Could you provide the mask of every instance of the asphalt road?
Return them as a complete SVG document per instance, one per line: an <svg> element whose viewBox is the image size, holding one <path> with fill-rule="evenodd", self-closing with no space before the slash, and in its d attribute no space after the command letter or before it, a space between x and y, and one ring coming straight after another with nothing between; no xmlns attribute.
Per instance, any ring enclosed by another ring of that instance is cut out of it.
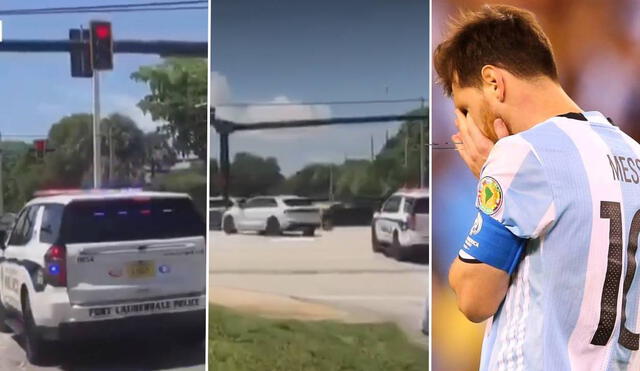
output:
<svg viewBox="0 0 640 371"><path fill-rule="evenodd" d="M216 287L232 288L273 294L326 304L367 320L396 322L413 339L426 344L425 337L420 333L421 323L425 316L428 276L427 265L399 262L372 252L370 242L370 229L366 227L349 227L317 232L318 236L311 238L298 236L268 237L252 234L226 235L221 232L212 232L209 244L211 295L215 295Z"/></svg>
<svg viewBox="0 0 640 371"><path fill-rule="evenodd" d="M205 346L204 341L197 344L180 344L175 339L169 338L114 339L108 342L80 342L70 345L63 346L58 349L52 365L45 367L31 366L26 359L24 350L19 344L18 340L11 334L0 333L0 370L94 370L98 371L129 370L143 371L150 370L183 370L198 371L205 370Z"/></svg>

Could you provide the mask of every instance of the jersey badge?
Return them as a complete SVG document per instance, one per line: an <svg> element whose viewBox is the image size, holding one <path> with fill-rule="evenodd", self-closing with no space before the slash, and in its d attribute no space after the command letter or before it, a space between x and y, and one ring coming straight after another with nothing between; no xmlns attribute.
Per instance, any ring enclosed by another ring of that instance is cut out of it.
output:
<svg viewBox="0 0 640 371"><path fill-rule="evenodd" d="M477 200L478 206L483 213L490 215L495 214L501 206L503 201L503 196L501 187L495 179L489 176L485 176L480 180L478 188Z"/></svg>

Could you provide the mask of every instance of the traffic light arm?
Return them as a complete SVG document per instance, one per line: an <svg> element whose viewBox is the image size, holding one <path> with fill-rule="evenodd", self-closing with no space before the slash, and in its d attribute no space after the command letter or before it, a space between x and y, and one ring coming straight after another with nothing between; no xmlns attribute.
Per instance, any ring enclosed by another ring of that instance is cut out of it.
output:
<svg viewBox="0 0 640 371"><path fill-rule="evenodd" d="M169 41L165 40L146 41L138 40L121 40L113 42L114 53L145 54L154 54L164 56L207 57L208 53L208 42L202 42ZM45 53L56 52L68 52L88 47L88 41L56 40L9 40L5 39L0 44L0 52L41 52Z"/></svg>

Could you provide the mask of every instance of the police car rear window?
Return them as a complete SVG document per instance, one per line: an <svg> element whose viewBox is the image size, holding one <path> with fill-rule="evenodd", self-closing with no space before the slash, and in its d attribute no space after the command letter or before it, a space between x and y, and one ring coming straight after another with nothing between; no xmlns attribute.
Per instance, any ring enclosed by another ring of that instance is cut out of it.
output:
<svg viewBox="0 0 640 371"><path fill-rule="evenodd" d="M414 203L414 207L413 212L419 214L427 214L429 211L429 199L427 198L418 198Z"/></svg>
<svg viewBox="0 0 640 371"><path fill-rule="evenodd" d="M422 214L428 214L429 204L429 198L405 198L405 212L409 213Z"/></svg>
<svg viewBox="0 0 640 371"><path fill-rule="evenodd" d="M123 199L81 200L71 202L65 209L62 221L61 237L64 243L83 243L154 239L163 239L205 235L206 230L204 222L188 198L140 198L138 199Z"/></svg>

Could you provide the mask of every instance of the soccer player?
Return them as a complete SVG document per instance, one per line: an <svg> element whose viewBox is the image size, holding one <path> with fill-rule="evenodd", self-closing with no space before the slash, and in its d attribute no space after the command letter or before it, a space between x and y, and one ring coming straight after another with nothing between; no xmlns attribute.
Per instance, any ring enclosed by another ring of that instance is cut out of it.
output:
<svg viewBox="0 0 640 371"><path fill-rule="evenodd" d="M452 27L450 36L435 49L434 64L442 86L455 103L457 133L452 137L464 162L479 179L476 203L478 213L457 257L452 264L449 279L460 309L472 322L489 320L483 344L481 370L501 371L538 370L551 371L640 370L640 360L638 326L640 290L636 255L640 230L640 145L614 125L604 114L596 111L585 112L567 95L560 85L550 42L531 13L510 6L485 6L480 11L464 13Z"/></svg>

